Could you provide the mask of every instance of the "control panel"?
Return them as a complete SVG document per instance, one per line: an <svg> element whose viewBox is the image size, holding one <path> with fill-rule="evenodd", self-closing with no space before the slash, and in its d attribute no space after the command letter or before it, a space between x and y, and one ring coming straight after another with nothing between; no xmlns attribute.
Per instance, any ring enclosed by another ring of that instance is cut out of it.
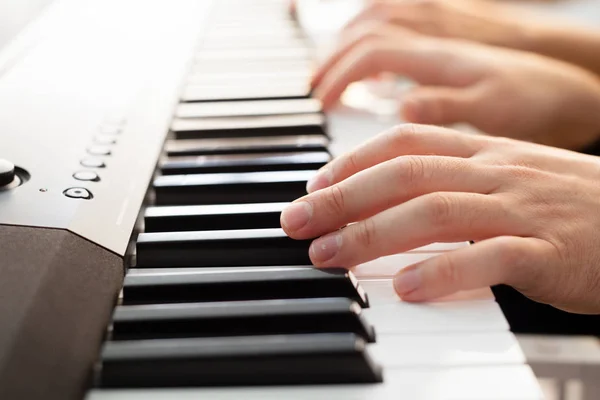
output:
<svg viewBox="0 0 600 400"><path fill-rule="evenodd" d="M183 78L192 61L193 50L203 26L201 20L211 2L188 0L173 2L68 0L54 3L39 21L30 25L7 50L19 55L13 57L0 57L0 224L66 229L120 255L124 253L169 128L174 108L178 101ZM132 29L130 15L136 15L136 29ZM111 29L100 29L99 25L109 23ZM45 35L35 35L36 30L43 31ZM118 8L123 14L113 15ZM178 23L162 23L166 20Z"/></svg>

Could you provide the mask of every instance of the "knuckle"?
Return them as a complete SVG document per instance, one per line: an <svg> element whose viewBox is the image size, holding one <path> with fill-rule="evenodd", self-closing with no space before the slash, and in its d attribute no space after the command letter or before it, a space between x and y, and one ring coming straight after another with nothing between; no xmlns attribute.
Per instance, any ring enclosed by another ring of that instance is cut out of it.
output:
<svg viewBox="0 0 600 400"><path fill-rule="evenodd" d="M325 203L327 211L331 214L338 215L342 215L345 211L345 194L343 190L338 185L334 185L329 188L326 193L325 198Z"/></svg>
<svg viewBox="0 0 600 400"><path fill-rule="evenodd" d="M446 193L434 193L427 196L426 206L432 226L446 226L452 222L457 212L457 207L456 202L451 199Z"/></svg>
<svg viewBox="0 0 600 400"><path fill-rule="evenodd" d="M525 274L530 274L534 271L530 268L528 268L528 253L525 247L512 238L507 237L505 238L498 238L497 247L497 257L499 257L499 262L503 267L505 271L507 280L511 281L522 282Z"/></svg>
<svg viewBox="0 0 600 400"><path fill-rule="evenodd" d="M374 244L376 231L374 223L371 219L366 219L356 224L356 226L354 238L357 244L361 246L366 248L370 247Z"/></svg>
<svg viewBox="0 0 600 400"><path fill-rule="evenodd" d="M518 165L513 164L508 166L503 166L504 171L510 181L517 180L530 180L534 179L540 175L537 170L533 168L528 165Z"/></svg>
<svg viewBox="0 0 600 400"><path fill-rule="evenodd" d="M411 147L418 143L422 138L420 134L422 129L421 130L421 125L410 123L397 125L391 129L391 136L392 146L404 146Z"/></svg>
<svg viewBox="0 0 600 400"><path fill-rule="evenodd" d="M395 159L396 163L396 173L402 184L411 185L417 184L423 181L426 177L426 165L425 161L422 157L414 156L403 156Z"/></svg>
<svg viewBox="0 0 600 400"><path fill-rule="evenodd" d="M355 152L351 152L345 156L341 164L341 170L344 171L348 171L357 172L361 170L360 165L358 158L358 154Z"/></svg>
<svg viewBox="0 0 600 400"><path fill-rule="evenodd" d="M487 149L496 153L499 152L503 154L508 155L514 154L521 151L527 145L520 141L511 138L499 136L490 136L486 138L486 149Z"/></svg>

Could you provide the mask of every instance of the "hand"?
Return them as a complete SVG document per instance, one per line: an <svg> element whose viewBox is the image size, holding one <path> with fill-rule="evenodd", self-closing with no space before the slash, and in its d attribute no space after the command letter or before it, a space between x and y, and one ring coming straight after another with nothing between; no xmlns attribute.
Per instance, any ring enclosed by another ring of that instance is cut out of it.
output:
<svg viewBox="0 0 600 400"><path fill-rule="evenodd" d="M394 285L398 294L406 301L424 301L456 292L504 283L512 286L530 298L570 311L600 314L600 159L564 150L502 138L466 134L443 128L408 124L402 125L376 137L354 151L336 159L322 169L308 185L309 194L297 200L282 212L281 224L288 235L297 240L318 237L308 250L312 261L318 267L342 266L348 268L379 257L402 252L436 242L477 241L474 245L449 252L405 268L395 277Z"/></svg>
<svg viewBox="0 0 600 400"><path fill-rule="evenodd" d="M592 142L600 133L600 80L592 73L566 63L529 53L498 48L460 40L434 38L389 25L372 25L355 30L317 72L313 79L314 95L322 100L326 109L331 108L349 84L382 72L391 72L408 77L421 85L405 96L400 111L404 119L410 122L440 125L461 122L466 122L489 134L507 136L570 149L577 149Z"/></svg>
<svg viewBox="0 0 600 400"><path fill-rule="evenodd" d="M532 34L534 15L524 13L523 8L486 0L378 0L370 2L366 8L351 21L347 25L346 30L350 30L366 22L376 22L394 24L427 35L452 38L461 38L496 45L520 48L525 46Z"/></svg>
<svg viewBox="0 0 600 400"><path fill-rule="evenodd" d="M431 36L463 39L521 50L534 52L578 65L600 75L600 57L597 52L600 45L600 30L586 27L565 20L551 19L547 16L542 19L522 7L504 3L484 0L372 0L366 8L348 24L347 30L351 30L366 22L389 23Z"/></svg>

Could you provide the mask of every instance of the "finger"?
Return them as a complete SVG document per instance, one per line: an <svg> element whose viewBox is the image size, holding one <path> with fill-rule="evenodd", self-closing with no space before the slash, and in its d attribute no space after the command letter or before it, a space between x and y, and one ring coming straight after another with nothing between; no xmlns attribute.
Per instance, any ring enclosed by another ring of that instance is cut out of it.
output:
<svg viewBox="0 0 600 400"><path fill-rule="evenodd" d="M370 40L388 38L395 40L400 40L405 37L415 34L407 30L373 21L368 21L358 25L354 29L347 31L341 36L339 45L335 51L325 61L317 70L313 76L311 82L311 88L316 88L330 69L355 48Z"/></svg>
<svg viewBox="0 0 600 400"><path fill-rule="evenodd" d="M403 100L401 111L402 116L406 121L415 123L441 125L462 122L470 122L474 119L473 114L476 113L477 97L471 87L463 88L437 87L419 87L407 95Z"/></svg>
<svg viewBox="0 0 600 400"><path fill-rule="evenodd" d="M481 240L500 235L520 235L524 228L515 215L503 203L500 197L480 194L438 192L421 196L315 240L310 246L309 255L313 264L320 267L339 266L348 268L384 256L402 252L436 242L457 242L471 240Z"/></svg>
<svg viewBox="0 0 600 400"><path fill-rule="evenodd" d="M281 213L281 226L290 237L297 239L313 238L336 230L350 223L370 217L394 205L400 204L419 196L437 191L454 192L488 193L500 186L495 175L496 169L486 168L463 158L434 156L404 156L387 161L353 176L325 190L321 190L299 199Z"/></svg>
<svg viewBox="0 0 600 400"><path fill-rule="evenodd" d="M502 236L489 239L479 242L471 246L448 252L403 269L394 277L394 287L399 296L406 301L425 301L452 294L461 290L470 290L500 284L508 284L519 287L528 287L536 284L535 278L551 250L551 245L541 239L509 236Z"/></svg>
<svg viewBox="0 0 600 400"><path fill-rule="evenodd" d="M368 38L351 48L335 63L324 69L324 73L319 84L315 89L314 93L322 102L325 109L331 107L339 98L348 85L352 83L382 72L391 72L405 76L421 84L449 86L465 86L478 79L480 74L476 66L471 65L467 68L464 64L473 62L470 58L464 58L459 50L461 45L454 52L454 42L448 39L439 39L418 35L408 35L399 40L391 40L384 38Z"/></svg>
<svg viewBox="0 0 600 400"><path fill-rule="evenodd" d="M445 128L421 125L404 124L393 128L369 140L355 149L337 158L322 168L307 184L307 189L309 193L328 187L345 179L361 171L383 162L399 156L408 155L438 155L454 157L471 157L491 142L491 138L475 135L469 135Z"/></svg>

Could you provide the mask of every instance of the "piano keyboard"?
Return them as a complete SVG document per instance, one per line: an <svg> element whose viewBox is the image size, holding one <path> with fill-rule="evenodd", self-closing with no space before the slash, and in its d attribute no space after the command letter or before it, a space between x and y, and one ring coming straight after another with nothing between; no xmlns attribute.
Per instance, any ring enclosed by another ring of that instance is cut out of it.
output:
<svg viewBox="0 0 600 400"><path fill-rule="evenodd" d="M222 0L213 2L208 30L203 32L185 83L152 187L154 201L143 212L145 230L137 235L135 263L126 272L123 289L94 372L94 387L87 395L87 400L246 399L459 399L532 400L542 398L536 382L499 308L488 290L462 294L428 305L402 304L393 292L390 278L397 269L464 244L435 245L362 265L351 271L340 269L316 270L309 265L308 242L290 240L279 227L279 213L289 202L305 194L306 181L331 158L329 143L333 136L317 101L311 98L308 87L312 51L300 28L288 15L285 0Z"/></svg>

